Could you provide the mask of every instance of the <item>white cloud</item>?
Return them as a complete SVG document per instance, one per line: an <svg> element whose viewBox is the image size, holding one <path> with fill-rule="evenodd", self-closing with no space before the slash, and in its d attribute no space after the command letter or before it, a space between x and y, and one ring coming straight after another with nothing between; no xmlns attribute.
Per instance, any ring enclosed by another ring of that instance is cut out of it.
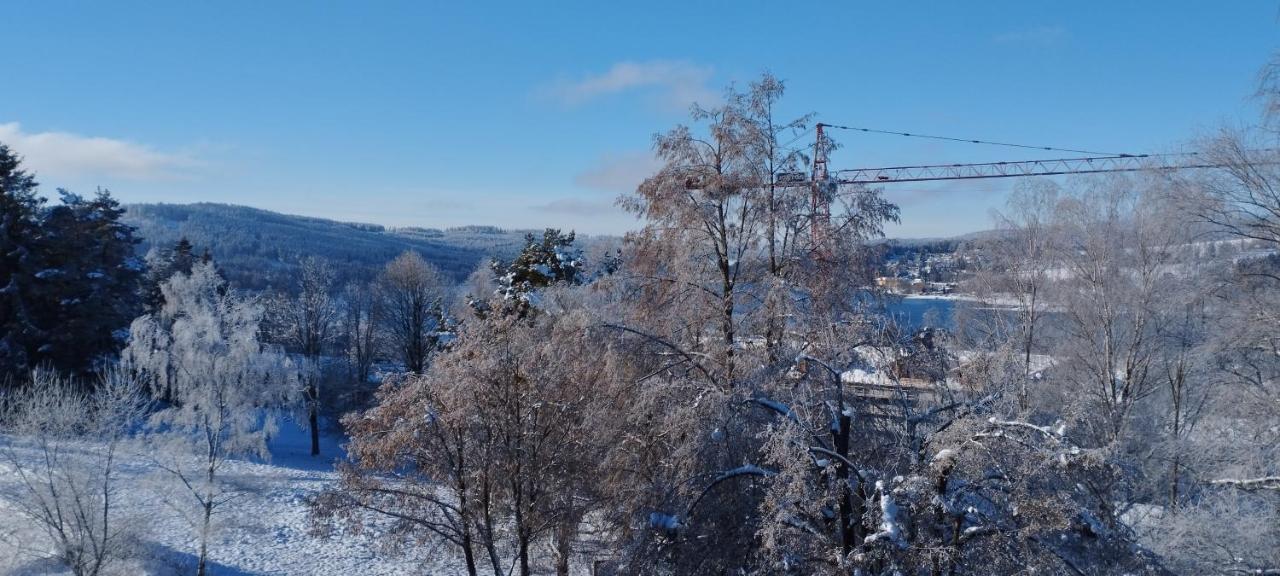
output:
<svg viewBox="0 0 1280 576"><path fill-rule="evenodd" d="M616 193L632 193L644 179L654 174L663 164L650 152L629 152L620 154L606 154L599 159L596 165L574 176L575 185L592 190Z"/></svg>
<svg viewBox="0 0 1280 576"><path fill-rule="evenodd" d="M23 158L24 167L40 175L62 178L105 177L135 180L163 180L181 177L184 172L198 165L198 161L186 154L157 151L148 146L110 138L86 136L64 132L24 132L19 122L0 123L0 140Z"/></svg>
<svg viewBox="0 0 1280 576"><path fill-rule="evenodd" d="M696 102L709 104L719 99L708 85L714 71L710 68L683 61L656 60L643 62L620 62L613 65L608 71L576 80L562 80L546 88L545 93L567 105L578 105L602 97L635 90L651 90L666 105L682 108Z"/></svg>

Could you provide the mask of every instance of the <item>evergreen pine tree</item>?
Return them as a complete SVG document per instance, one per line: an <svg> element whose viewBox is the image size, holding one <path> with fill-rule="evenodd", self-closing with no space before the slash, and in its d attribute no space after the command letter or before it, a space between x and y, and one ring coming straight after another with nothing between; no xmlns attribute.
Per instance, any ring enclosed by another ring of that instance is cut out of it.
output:
<svg viewBox="0 0 1280 576"><path fill-rule="evenodd" d="M46 271L37 275L35 306L44 325L58 328L48 331L40 343L36 358L68 371L88 371L102 357L112 354L125 344L128 324L143 311L138 293L144 265L134 254L139 241L134 235L134 228L120 221L125 211L107 190L99 190L92 200L64 190L60 190L61 204L47 210L43 221L44 239L41 249Z"/></svg>
<svg viewBox="0 0 1280 576"><path fill-rule="evenodd" d="M40 216L45 199L36 196L37 184L33 176L21 169L21 159L4 144L0 144L0 382L5 376L20 374L31 366L32 343L44 332L33 317L28 303L32 295L32 279L40 270L35 244L41 240Z"/></svg>
<svg viewBox="0 0 1280 576"><path fill-rule="evenodd" d="M154 247L147 257L147 270L143 289L144 293L143 302L146 312L151 313L157 312L165 301L160 286L176 274L190 274L193 265L196 261L193 244L183 235L171 248L158 249ZM207 250L202 260L206 263L212 260Z"/></svg>
<svg viewBox="0 0 1280 576"><path fill-rule="evenodd" d="M113 353L125 344L129 322L139 313L139 281L146 266L133 255L138 242L133 228L120 221L125 211L107 191L99 191L92 200L60 189L61 205L47 208L33 176L21 169L21 159L5 145L0 144L0 379L23 376L30 369L45 363L58 370L86 372L102 357Z"/></svg>
<svg viewBox="0 0 1280 576"><path fill-rule="evenodd" d="M535 290L559 283L576 284L580 281L582 258L580 251L573 248L575 235L572 231L566 235L557 229L547 228L540 240L532 233L526 235L526 245L519 255L508 264L494 259L491 263L498 286L497 295L505 301L510 311L522 316L528 313Z"/></svg>

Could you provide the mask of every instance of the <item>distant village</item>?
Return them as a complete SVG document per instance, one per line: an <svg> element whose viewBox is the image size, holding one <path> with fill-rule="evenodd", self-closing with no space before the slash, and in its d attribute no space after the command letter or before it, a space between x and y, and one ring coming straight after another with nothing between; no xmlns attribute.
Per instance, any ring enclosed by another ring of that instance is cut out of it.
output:
<svg viewBox="0 0 1280 576"><path fill-rule="evenodd" d="M923 242L891 240L883 244L883 257L876 283L878 287L895 294L910 295L948 295L954 293L960 281L970 267L973 256L959 253L959 243L954 240L927 241Z"/></svg>

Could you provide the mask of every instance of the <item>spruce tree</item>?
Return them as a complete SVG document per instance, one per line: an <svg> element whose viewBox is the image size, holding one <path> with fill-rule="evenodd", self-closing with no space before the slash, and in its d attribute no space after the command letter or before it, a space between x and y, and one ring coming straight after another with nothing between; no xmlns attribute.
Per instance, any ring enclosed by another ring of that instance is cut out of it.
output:
<svg viewBox="0 0 1280 576"><path fill-rule="evenodd" d="M134 228L120 221L125 211L107 190L99 190L92 200L64 190L60 190L61 204L47 210L43 223L45 234L42 252L47 270L36 277L38 314L47 326L57 326L42 339L37 357L63 370L87 372L101 359L113 354L125 344L128 324L142 312L139 291L144 265L134 254L139 241L134 235Z"/></svg>
<svg viewBox="0 0 1280 576"><path fill-rule="evenodd" d="M35 244L41 241L40 216L45 199L36 196L37 184L33 175L21 169L21 159L4 144L0 144L0 381L23 372L31 366L32 343L44 332L33 318L28 304L34 275L39 271Z"/></svg>
<svg viewBox="0 0 1280 576"><path fill-rule="evenodd" d="M147 269L143 285L144 294L143 301L146 312L151 313L157 312L164 303L164 299L160 286L176 274L190 274L193 265L196 261L193 244L183 235L171 248L154 248L147 254ZM207 263L213 260L207 249L200 261Z"/></svg>
<svg viewBox="0 0 1280 576"><path fill-rule="evenodd" d="M140 313L139 281L146 266L134 255L137 240L133 228L120 221L125 211L106 190L101 190L91 200L60 189L61 204L48 208L33 176L21 169L21 159L6 146L0 144L0 380L24 377L27 371L44 363L62 371L87 372L101 359L113 354L125 344L129 322Z"/></svg>
<svg viewBox="0 0 1280 576"><path fill-rule="evenodd" d="M582 257L579 251L573 248L575 237L574 231L563 235L559 229L547 228L540 240L532 233L526 235L526 244L520 254L509 263L493 260L491 264L498 285L497 294L506 304L508 311L523 316L529 312L536 290L558 283L578 284L582 265Z"/></svg>

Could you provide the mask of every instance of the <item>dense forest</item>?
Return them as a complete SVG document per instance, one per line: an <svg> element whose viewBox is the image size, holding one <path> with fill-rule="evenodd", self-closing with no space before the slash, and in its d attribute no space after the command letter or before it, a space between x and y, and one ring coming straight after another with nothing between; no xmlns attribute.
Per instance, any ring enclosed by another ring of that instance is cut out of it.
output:
<svg viewBox="0 0 1280 576"><path fill-rule="evenodd" d="M257 290L280 284L295 273L302 258L312 256L328 260L341 270L342 280L371 280L381 266L405 250L414 250L455 280L462 281L480 263L493 256L509 257L518 251L527 231L510 231L480 226L442 230L417 228L391 229L378 225L338 222L324 219L287 215L241 206L199 203L186 205L152 204L129 205L122 221L135 228L142 241L140 248L144 254L152 247L167 247L184 238L200 249L206 249L216 256L233 284L244 289Z"/></svg>

